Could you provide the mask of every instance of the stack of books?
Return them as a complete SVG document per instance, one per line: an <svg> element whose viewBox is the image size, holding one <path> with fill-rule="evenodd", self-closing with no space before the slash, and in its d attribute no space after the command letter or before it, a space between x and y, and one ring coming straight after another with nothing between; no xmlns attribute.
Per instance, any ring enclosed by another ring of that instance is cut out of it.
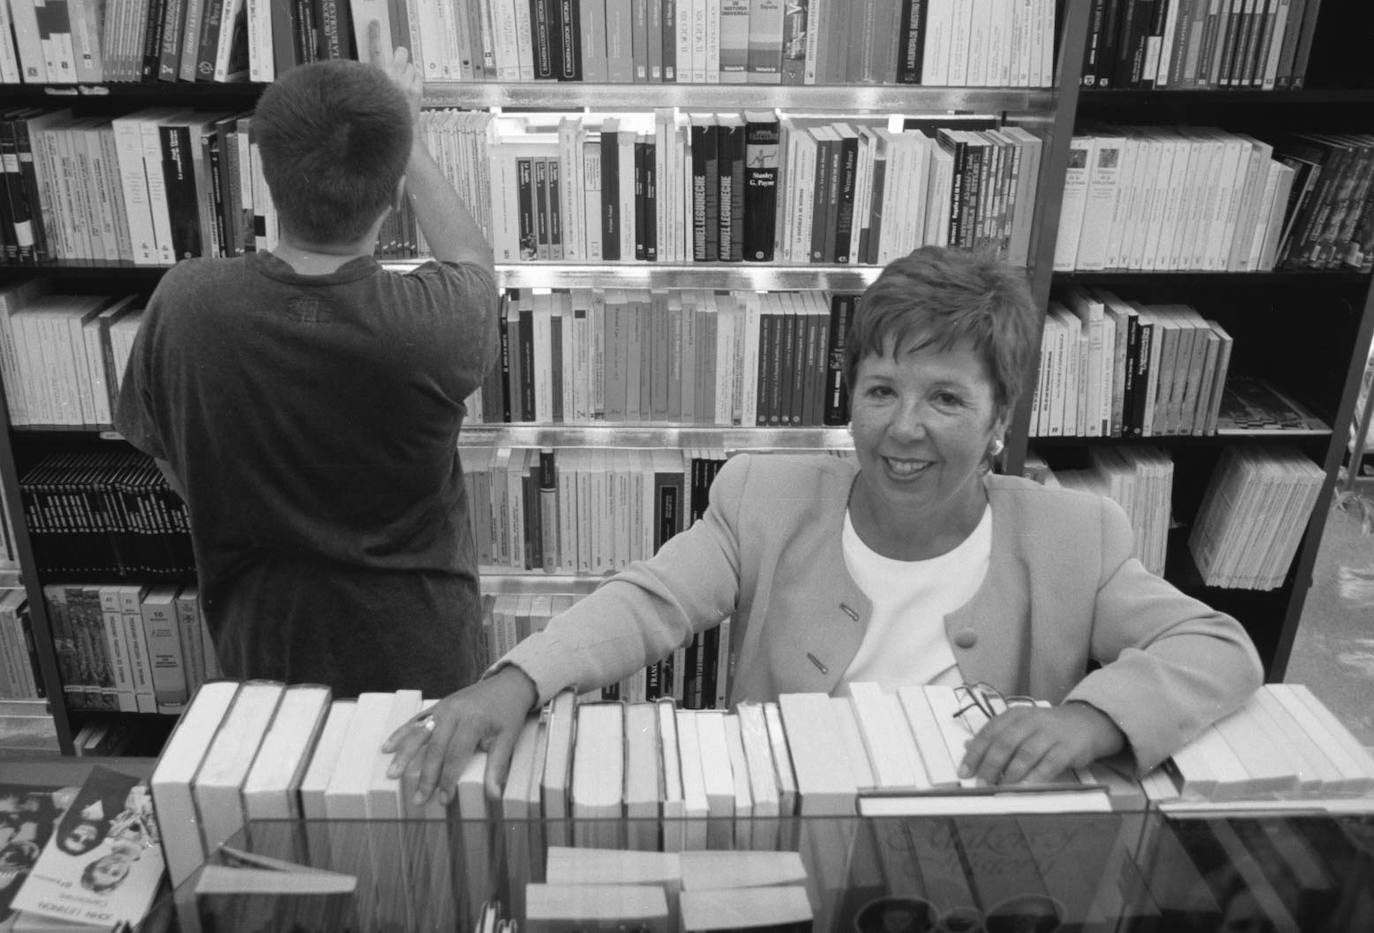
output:
<svg viewBox="0 0 1374 933"><path fill-rule="evenodd" d="M1216 434L1234 341L1223 326L1185 305L1146 304L1123 298L1104 288L1073 287L1066 289L1051 301L1042 334L1039 374L1032 400L1031 435L1043 437L1139 437Z"/></svg>
<svg viewBox="0 0 1374 933"><path fill-rule="evenodd" d="M1228 447L1222 454L1204 494L1188 539L1189 549L1206 585L1259 590L1273 589L1283 584L1325 478L1321 468L1295 449L1243 445Z"/></svg>

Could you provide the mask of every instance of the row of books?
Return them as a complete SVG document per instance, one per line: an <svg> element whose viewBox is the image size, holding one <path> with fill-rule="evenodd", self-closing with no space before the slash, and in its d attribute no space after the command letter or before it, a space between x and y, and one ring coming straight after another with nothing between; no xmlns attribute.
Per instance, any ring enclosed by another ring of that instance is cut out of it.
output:
<svg viewBox="0 0 1374 933"><path fill-rule="evenodd" d="M183 579L195 572L189 536L189 520L184 503L172 490L151 457L129 447L122 449L55 452L47 455L20 477L19 486L36 567L41 572L57 575L104 575L119 578Z"/></svg>
<svg viewBox="0 0 1374 933"><path fill-rule="evenodd" d="M1174 465L1166 453L1153 446L1089 449L1087 466L1055 469L1033 452L1028 456L1024 474L1048 486L1075 489L1112 499L1127 513L1135 539L1134 554L1150 572L1163 576L1167 556L1168 532L1172 519L1172 493Z"/></svg>
<svg viewBox="0 0 1374 933"><path fill-rule="evenodd" d="M375 48L405 47L427 81L580 81L600 83L723 83L798 84L885 83L987 86L1047 86L1052 83L1055 7L1053 0L959 4L937 0L902 3L865 0L853 10L836 0L511 0L404 0L319 0L289 4L246 4L241 0L114 0L109 4L78 0L51 9L36 0L12 0L0 15L6 41L0 43L0 83L48 83L269 81L297 64L331 58L369 58Z"/></svg>
<svg viewBox="0 0 1374 933"><path fill-rule="evenodd" d="M52 293L52 280L38 277L0 287L0 377L4 380L10 424L17 427L61 426L111 429L113 410L143 309L141 296L70 295Z"/></svg>
<svg viewBox="0 0 1374 933"><path fill-rule="evenodd" d="M1296 450L1248 445L1228 446L1212 473L1187 543L1206 585L1259 590L1275 589L1283 584L1324 482L1323 469Z"/></svg>
<svg viewBox="0 0 1374 933"><path fill-rule="evenodd" d="M1149 305L1121 298L1105 288L1068 287L1051 300L1042 333L1039 375L1032 400L1031 436L1137 437L1216 434L1234 340L1223 326L1185 305Z"/></svg>
<svg viewBox="0 0 1374 933"><path fill-rule="evenodd" d="M1018 126L962 117L861 116L847 119L773 111L689 114L666 107L650 113L494 115L486 112L424 111L419 128L442 168L493 243L499 261L740 261L883 264L923 244L996 247L1017 265L1026 262L1042 139ZM166 265L191 256L226 256L274 246L277 232L276 212L256 161L250 116L155 107L108 119L30 108L0 113L0 151L7 153L0 206L0 246L7 261L25 263L54 258ZM377 249L381 258L414 258L428 253L410 210L389 219Z"/></svg>
<svg viewBox="0 0 1374 933"><path fill-rule="evenodd" d="M732 620L727 616L716 628L695 635L689 643L674 650L673 654L638 671L617 683L587 692L583 699L623 700L631 702L671 699L684 709L725 709L728 705L728 682L732 661L729 636ZM488 664L494 664L525 637L542 630L552 618L573 605L581 596L577 594L512 594L484 596L483 636Z"/></svg>
<svg viewBox="0 0 1374 933"><path fill-rule="evenodd" d="M19 555L8 503L8 494L0 483L0 579L9 571L17 571L19 567Z"/></svg>
<svg viewBox="0 0 1374 933"><path fill-rule="evenodd" d="M275 242L275 217L250 141L250 116L168 108L147 109L113 117L77 117L70 110L16 109L0 113L0 149L5 155L4 198L0 198L4 252L9 261L28 262L56 259L131 262L138 265L167 265L192 256L234 255L259 246L254 226L261 217L262 249Z"/></svg>
<svg viewBox="0 0 1374 933"><path fill-rule="evenodd" d="M45 695L32 629L25 590L19 585L6 585L0 588L0 699L38 699Z"/></svg>
<svg viewBox="0 0 1374 933"><path fill-rule="evenodd" d="M195 585L155 584L44 584L43 593L63 690L69 708L101 711L177 714L183 710L198 685L219 675L212 638L208 634Z"/></svg>
<svg viewBox="0 0 1374 933"><path fill-rule="evenodd" d="M632 423L704 424L784 427L838 425L847 422L848 397L843 384L843 339L859 299L856 295L814 291L755 291L583 289L565 290L522 289L504 295L501 322L501 364L489 371L480 391L468 404L471 421L555 424Z"/></svg>
<svg viewBox="0 0 1374 933"><path fill-rule="evenodd" d="M786 693L775 703L741 703L731 712L680 709L674 702L578 702L570 690L558 695L521 729L499 799L488 798L483 785L487 754L477 751L457 780L451 813L469 819L543 820L542 834L549 845L673 852L734 849L789 850L794 843L778 816L870 816L1109 811L1114 807L1282 804L1368 811L1374 780L1374 758L1309 689L1298 684L1266 684L1239 711L1217 723L1140 781L1109 760L1072 771L1048 787L995 791L956 774L966 740L987 720L961 686L906 687L889 694L872 684L853 684L847 697ZM183 881L251 820L301 818L325 821L308 834L306 859L338 869L342 855L364 868L369 849L389 871L402 856L381 833L341 854L335 846L355 836L340 820L444 819L446 809L436 799L417 807L406 777L388 777L389 756L378 750L385 737L414 718L429 703L416 691L362 694L355 700L334 700L327 687L217 681L204 684L163 750L150 784L165 831L163 847L173 884Z"/></svg>
<svg viewBox="0 0 1374 933"><path fill-rule="evenodd" d="M469 163L488 173L495 194L490 200L491 238L498 260L733 261L883 264L923 244L995 247L1015 263L1025 263L1042 140L1019 126L953 117L855 116L843 118L772 111L733 113L684 113L673 107L616 115L500 115L487 122L485 136L469 130L455 140L430 137L437 149L460 148ZM441 124L481 122L481 116L461 117ZM487 217L485 195L478 191L479 216ZM464 171L449 174L460 185Z"/></svg>
<svg viewBox="0 0 1374 933"><path fill-rule="evenodd" d="M1093 0L1081 77L1084 86L1106 88L1255 88L1267 90L1303 87L1321 0L1222 0L1208 3L1191 0Z"/></svg>
<svg viewBox="0 0 1374 933"><path fill-rule="evenodd" d="M1060 221L1056 236L1054 268L1060 271L1112 269L1238 271L1274 269L1286 230L1294 172L1273 157L1273 145L1251 137L1204 128L1104 128L1072 137Z"/></svg>
<svg viewBox="0 0 1374 933"><path fill-rule="evenodd" d="M486 567L564 573L601 574L627 567L631 562L652 556L666 539L689 526L704 511L711 482L728 455L724 449L634 448L625 447L541 449L502 447L463 450L465 485L479 564Z"/></svg>

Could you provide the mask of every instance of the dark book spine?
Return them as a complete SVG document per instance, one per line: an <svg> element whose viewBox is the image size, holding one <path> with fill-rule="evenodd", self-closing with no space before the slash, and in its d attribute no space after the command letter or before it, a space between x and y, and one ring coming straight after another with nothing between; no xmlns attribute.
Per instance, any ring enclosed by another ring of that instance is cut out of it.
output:
<svg viewBox="0 0 1374 933"><path fill-rule="evenodd" d="M534 173L534 190L535 226L537 241L537 259L546 260L551 259L551 249L549 217L550 208L547 171L548 159L536 158L531 160Z"/></svg>
<svg viewBox="0 0 1374 933"><path fill-rule="evenodd" d="M866 241L863 247L862 261L871 264L876 264L883 230L883 222L882 205L885 194L887 160L885 150L875 154L871 185L870 213L866 235Z"/></svg>
<svg viewBox="0 0 1374 933"><path fill-rule="evenodd" d="M164 125L158 126L162 151L162 164L175 259L179 260L202 255L201 233L195 181L192 164L191 135L189 127Z"/></svg>
<svg viewBox="0 0 1374 933"><path fill-rule="evenodd" d="M32 245L31 233L27 234L28 244L27 253L21 250L25 236L25 228L29 221L28 209L22 194L23 184L12 120L0 118L0 166L4 174L3 197L3 211L6 228L4 238L6 259L31 261Z"/></svg>
<svg viewBox="0 0 1374 933"><path fill-rule="evenodd" d="M539 492L540 564L545 573L552 573L558 566L558 463L551 448L543 448L539 453ZM554 334L558 334L559 318L554 318ZM555 338L554 347L559 346Z"/></svg>
<svg viewBox="0 0 1374 933"><path fill-rule="evenodd" d="M1170 0L1150 0L1150 16L1143 39L1144 53L1140 82L1141 88L1150 89L1155 86L1162 42L1167 41L1163 34ZM1154 54L1150 54L1152 49Z"/></svg>
<svg viewBox="0 0 1374 933"><path fill-rule="evenodd" d="M319 0L319 20L317 58L323 60L355 57L351 47L353 43L351 24L351 13L346 0Z"/></svg>
<svg viewBox="0 0 1374 933"><path fill-rule="evenodd" d="M856 175L857 171L858 136L851 136L841 141L838 209L836 218L834 259L835 263L848 263L853 234Z"/></svg>
<svg viewBox="0 0 1374 933"><path fill-rule="evenodd" d="M184 27L187 5L192 0L167 0L163 9L163 22L161 31L158 55L157 77L158 81L175 82L179 77L181 49L184 38Z"/></svg>
<svg viewBox="0 0 1374 933"><path fill-rule="evenodd" d="M677 0L658 0L661 4L662 39L661 43L662 55L662 83L675 83L677 79L676 42L677 18L679 14L677 7Z"/></svg>
<svg viewBox="0 0 1374 933"><path fill-rule="evenodd" d="M226 200L221 178L222 162L220 150L220 138L215 132L205 134L202 140L203 156L210 186L210 202L213 214L211 220L214 225L219 245L217 255L223 257L229 255L229 228L226 222Z"/></svg>
<svg viewBox="0 0 1374 933"><path fill-rule="evenodd" d="M565 361L563 357L563 330L566 325L562 314L552 314L550 322L550 345L552 385L549 389L551 397L551 416L553 423L564 423L570 414L564 411L563 398L563 387L570 376L568 370L571 365L571 360ZM541 452L541 468L543 466Z"/></svg>
<svg viewBox="0 0 1374 933"><path fill-rule="evenodd" d="M721 249L721 259L738 263L744 259L746 182L746 128L742 124L730 127L730 139L727 147L731 155L729 196L725 198L724 185L722 189L721 210L723 217L728 211L732 233L728 250Z"/></svg>
<svg viewBox="0 0 1374 933"><path fill-rule="evenodd" d="M619 173L618 134L616 130L603 127L600 138L601 172L601 202L600 206L602 258L606 260L621 260L620 242L619 189L620 182Z"/></svg>
<svg viewBox="0 0 1374 933"><path fill-rule="evenodd" d="M693 256L694 261L706 261L716 258L707 252L707 153L708 139L706 126L692 125L690 131L691 164L692 176L692 210Z"/></svg>
<svg viewBox="0 0 1374 933"><path fill-rule="evenodd" d="M1102 50L1105 25L1106 8L1114 0L1092 0L1087 39L1085 44L1081 72L1081 82L1084 86L1093 87L1097 85L1097 76Z"/></svg>
<svg viewBox="0 0 1374 933"><path fill-rule="evenodd" d="M177 0L149 0L143 36L141 76L144 81L156 81L159 76L162 37L167 5Z"/></svg>
<svg viewBox="0 0 1374 933"><path fill-rule="evenodd" d="M707 261L713 261L719 258L720 222L721 204L719 182L719 139L722 128L713 123L706 127L703 154L705 162L705 184L704 189L705 199L705 257Z"/></svg>
<svg viewBox="0 0 1374 933"><path fill-rule="evenodd" d="M645 187L644 207L645 221L645 260L652 262L658 259L657 224L657 216L659 208L658 197L658 187L659 181L656 170L656 144L651 138L646 144L646 154L644 171Z"/></svg>
<svg viewBox="0 0 1374 933"><path fill-rule="evenodd" d="M522 260L538 260L538 237L536 225L536 186L532 161L529 157L517 157L517 200L519 215L519 253Z"/></svg>
<svg viewBox="0 0 1374 933"><path fill-rule="evenodd" d="M535 368L533 321L533 311L528 309L520 309L518 316L518 353L519 351L521 422L535 422L536 415L534 377Z"/></svg>
<svg viewBox="0 0 1374 933"><path fill-rule="evenodd" d="M270 23L272 39L272 47L270 51L274 75L280 75L303 59L298 57L296 50L296 32L303 19L300 13L300 6L309 0L277 0L270 4Z"/></svg>
<svg viewBox="0 0 1374 933"><path fill-rule="evenodd" d="M314 62L318 60L318 35L319 31L318 14L318 0L296 0L293 36L293 48L294 62L298 64Z"/></svg>
<svg viewBox="0 0 1374 933"><path fill-rule="evenodd" d="M498 320L499 352L499 364L492 368L498 370L499 382L499 392L493 398L499 406L501 423L510 423L512 418L514 390L511 384L512 354L511 344L513 335L509 331L506 314L506 307L511 298L503 295Z"/></svg>
<svg viewBox="0 0 1374 933"><path fill-rule="evenodd" d="M524 531L524 570L542 570L542 527L540 511L537 467L537 462L532 465L527 461L520 478Z"/></svg>
<svg viewBox="0 0 1374 933"><path fill-rule="evenodd" d="M771 262L774 257L774 241L776 230L777 196L779 152L779 124L772 119L747 122L745 129L745 191L743 249L743 258L750 261Z"/></svg>
<svg viewBox="0 0 1374 933"><path fill-rule="evenodd" d="M755 374L756 412L755 426L764 426L768 425L770 404L769 383L770 366L769 355L772 350L772 336L774 325L774 316L771 312L765 311L759 315L759 327L757 369Z"/></svg>
<svg viewBox="0 0 1374 933"><path fill-rule="evenodd" d="M1095 71L1095 86L1101 88L1113 86L1113 78L1116 66L1116 59L1119 53L1119 34L1121 14L1126 0L1109 0L1104 15L1101 43L1099 47Z"/></svg>
<svg viewBox="0 0 1374 933"><path fill-rule="evenodd" d="M927 0L902 0L899 23L899 39L896 83L918 85L922 83L926 30Z"/></svg>
<svg viewBox="0 0 1374 933"><path fill-rule="evenodd" d="M559 66L558 79L565 81L582 81L582 73L580 23L580 0L559 0Z"/></svg>
<svg viewBox="0 0 1374 933"><path fill-rule="evenodd" d="M529 0L531 16L531 47L533 51L534 77L541 80L550 80L556 77L553 45L556 33L554 0Z"/></svg>
<svg viewBox="0 0 1374 933"><path fill-rule="evenodd" d="M826 368L826 392L824 414L824 424L830 426L844 425L849 421L847 389L845 381L845 355L849 327L857 297L852 295L838 295L830 295L830 321Z"/></svg>
<svg viewBox="0 0 1374 933"><path fill-rule="evenodd" d="M548 196L549 210L548 218L550 249L551 258L560 261L563 257L563 219L560 208L560 201L562 180L560 176L560 164L558 159L552 158L547 161Z"/></svg>
<svg viewBox="0 0 1374 933"><path fill-rule="evenodd" d="M635 220L635 260L644 262L647 258L646 229L647 210L646 171L645 164L647 144L641 141L636 141L633 152Z"/></svg>
<svg viewBox="0 0 1374 933"><path fill-rule="evenodd" d="M816 144L810 238L808 254L811 263L826 262L826 243L827 209L830 202L829 194L831 182L837 175L832 171L836 160L836 147L829 140L818 140Z"/></svg>
<svg viewBox="0 0 1374 933"><path fill-rule="evenodd" d="M199 82L213 82L221 28L223 11L223 3L218 0L205 0L205 8L202 16L199 41L197 45L197 61L195 71L195 79Z"/></svg>

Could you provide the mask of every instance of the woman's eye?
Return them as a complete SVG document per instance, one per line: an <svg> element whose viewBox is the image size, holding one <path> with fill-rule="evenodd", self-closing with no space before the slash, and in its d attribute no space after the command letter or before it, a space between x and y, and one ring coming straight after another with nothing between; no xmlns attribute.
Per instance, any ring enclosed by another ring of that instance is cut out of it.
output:
<svg viewBox="0 0 1374 933"><path fill-rule="evenodd" d="M881 385L875 385L869 387L866 393L868 396L876 398L884 398L889 397L893 394L892 390L889 386Z"/></svg>
<svg viewBox="0 0 1374 933"><path fill-rule="evenodd" d="M961 397L953 393L944 392L937 394L936 399L937 403L943 407L956 407L962 405L963 401Z"/></svg>

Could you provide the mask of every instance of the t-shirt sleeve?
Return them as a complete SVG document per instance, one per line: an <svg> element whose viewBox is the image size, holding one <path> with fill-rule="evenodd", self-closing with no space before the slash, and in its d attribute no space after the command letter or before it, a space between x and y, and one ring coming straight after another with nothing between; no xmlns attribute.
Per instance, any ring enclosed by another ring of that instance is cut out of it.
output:
<svg viewBox="0 0 1374 933"><path fill-rule="evenodd" d="M497 326L498 293L495 279L490 269L477 264L431 260L409 273L423 288L430 300L438 304L441 317L450 327L443 329L451 335L447 357L455 367L455 372L465 395L479 385L483 376L496 358L499 345Z"/></svg>
<svg viewBox="0 0 1374 933"><path fill-rule="evenodd" d="M130 357L120 381L113 422L116 431L135 447L152 457L163 460L168 459L160 427L154 416L152 375L154 371L151 348L157 301L156 293L143 313L140 326L134 340Z"/></svg>

